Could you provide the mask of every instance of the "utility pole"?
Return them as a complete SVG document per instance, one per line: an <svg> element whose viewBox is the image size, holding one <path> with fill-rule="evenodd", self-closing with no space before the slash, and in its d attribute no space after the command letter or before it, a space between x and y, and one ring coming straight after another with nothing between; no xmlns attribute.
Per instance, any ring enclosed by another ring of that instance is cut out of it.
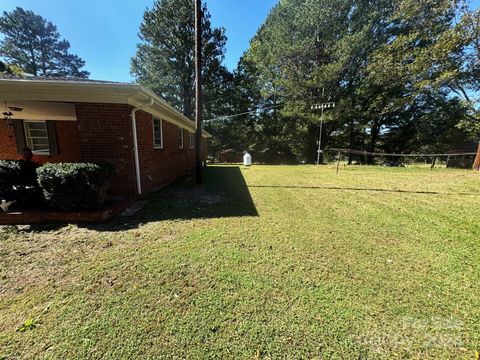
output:
<svg viewBox="0 0 480 360"><path fill-rule="evenodd" d="M202 45L201 41L202 37L202 5L201 0L195 0L195 57L196 89L195 93L196 103L196 109L195 122L196 126L195 143L196 171L196 184L199 185L203 183L202 153Z"/></svg>
<svg viewBox="0 0 480 360"><path fill-rule="evenodd" d="M319 165L324 162L323 161L323 157L321 157L322 153L323 153L322 146L323 121L324 119L324 110L327 109L331 108L335 108L335 103L333 102L326 102L328 103L323 103L311 106L312 111L313 110L321 110L321 117L319 131L318 147L317 152L317 159L316 164Z"/></svg>
<svg viewBox="0 0 480 360"><path fill-rule="evenodd" d="M324 109L322 106L321 111L321 116L319 132L318 146L317 153L317 158L316 165L320 165L321 161L323 164L323 155L321 158L322 150L322 143L323 123Z"/></svg>

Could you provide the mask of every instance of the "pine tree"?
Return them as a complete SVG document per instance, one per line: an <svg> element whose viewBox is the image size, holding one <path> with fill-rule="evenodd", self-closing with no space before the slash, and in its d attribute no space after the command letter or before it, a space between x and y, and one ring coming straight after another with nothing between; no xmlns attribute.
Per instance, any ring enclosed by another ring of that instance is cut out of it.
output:
<svg viewBox="0 0 480 360"><path fill-rule="evenodd" d="M139 34L141 42L138 44L136 56L132 59L131 72L139 83L150 88L167 101L178 108L188 117L192 117L194 112L194 37L195 33L194 24L194 2L190 0L156 0L152 8L145 11ZM203 41L203 55L204 99L207 111L217 111L222 101L221 96L230 77L228 71L222 64L227 39L223 28L212 28L207 7L203 5L202 15ZM205 114L208 118L214 114Z"/></svg>
<svg viewBox="0 0 480 360"><path fill-rule="evenodd" d="M20 68L24 74L35 76L66 77L73 77L88 78L89 72L80 69L86 64L80 57L69 52L70 45L68 41L61 38L56 26L42 17L31 12L18 7L9 13L5 11L0 19L0 32L4 34L4 38L0 43L0 56L10 65Z"/></svg>

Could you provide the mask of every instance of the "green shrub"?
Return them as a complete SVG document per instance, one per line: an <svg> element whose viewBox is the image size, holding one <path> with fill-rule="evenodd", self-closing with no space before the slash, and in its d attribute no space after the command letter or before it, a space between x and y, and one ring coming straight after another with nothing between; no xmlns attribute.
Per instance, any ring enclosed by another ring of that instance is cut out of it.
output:
<svg viewBox="0 0 480 360"><path fill-rule="evenodd" d="M24 206L32 206L39 205L41 199L37 183L36 169L38 165L30 161L18 160L0 160L0 197L10 201L16 200L19 205Z"/></svg>
<svg viewBox="0 0 480 360"><path fill-rule="evenodd" d="M49 206L64 210L89 209L97 208L103 204L105 200L107 190L114 171L113 167L107 163L63 163L55 164L47 164L37 169L37 173L38 183L41 189L46 202Z"/></svg>

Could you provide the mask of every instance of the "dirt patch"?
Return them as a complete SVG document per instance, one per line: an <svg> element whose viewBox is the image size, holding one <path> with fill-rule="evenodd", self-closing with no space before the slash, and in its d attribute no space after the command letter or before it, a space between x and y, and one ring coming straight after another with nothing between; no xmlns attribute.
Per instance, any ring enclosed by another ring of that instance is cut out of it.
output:
<svg viewBox="0 0 480 360"><path fill-rule="evenodd" d="M173 193L176 199L179 204L187 204L192 203L198 205L214 205L219 204L225 201L225 196L221 193L213 193L208 191L204 188L186 188L182 189L175 189Z"/></svg>

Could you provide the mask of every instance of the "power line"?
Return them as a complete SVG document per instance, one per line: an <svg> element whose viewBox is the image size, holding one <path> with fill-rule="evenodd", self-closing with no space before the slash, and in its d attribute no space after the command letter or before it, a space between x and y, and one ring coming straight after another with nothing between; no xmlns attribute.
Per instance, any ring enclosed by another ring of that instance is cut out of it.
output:
<svg viewBox="0 0 480 360"><path fill-rule="evenodd" d="M259 111L265 111L277 108L285 105L283 104L284 103L273 106L264 108L259 108L246 112L239 113L231 115L220 116L214 117L216 118L211 118L207 120L204 120L204 122L210 122L218 120L226 120L240 116L255 113ZM305 99L302 100L307 101L320 98L319 97L319 96L315 96ZM298 99L294 99L295 102Z"/></svg>
<svg viewBox="0 0 480 360"><path fill-rule="evenodd" d="M226 120L244 115L246 115L254 113L261 111L265 111L270 110L283 106L283 104L279 104L274 106L263 108L257 108L257 109L246 112L240 113L235 114L226 116L219 116L215 118L207 119L209 120L204 120L204 122L210 122L218 120Z"/></svg>

